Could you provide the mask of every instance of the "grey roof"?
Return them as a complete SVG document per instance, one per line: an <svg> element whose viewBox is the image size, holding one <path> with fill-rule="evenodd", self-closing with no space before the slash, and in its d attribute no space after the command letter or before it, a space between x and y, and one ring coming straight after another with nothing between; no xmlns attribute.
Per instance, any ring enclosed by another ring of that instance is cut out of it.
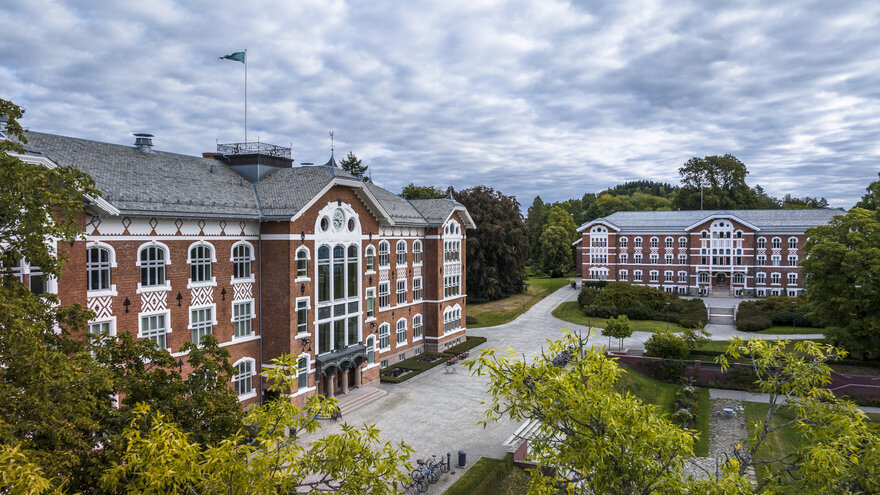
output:
<svg viewBox="0 0 880 495"><path fill-rule="evenodd" d="M121 214L174 216L241 217L257 219L263 217L290 217L298 213L333 180L350 180L366 188L396 224L421 226L441 224L459 203L450 199L408 201L370 182L363 183L361 179L337 167L333 157L323 166L305 166L274 169L253 185L221 160L158 151L144 152L134 147L35 132L27 132L29 154L43 156L63 166L73 166L86 172L92 176L104 199L120 210Z"/></svg>
<svg viewBox="0 0 880 495"><path fill-rule="evenodd" d="M142 213L235 217L258 217L259 213L251 184L222 162L217 160L158 151L147 153L132 147L29 131L26 136L29 142L25 145L32 153L39 154L63 166L73 166L91 175L104 198L124 213Z"/></svg>
<svg viewBox="0 0 880 495"><path fill-rule="evenodd" d="M674 211L627 211L614 213L606 217L587 222L584 226L597 222L606 221L623 230L668 230L683 231L687 228L712 216L733 216L758 227L763 230L786 231L796 231L830 222L833 216L843 214L841 210L827 209L757 209L755 210L696 210Z"/></svg>

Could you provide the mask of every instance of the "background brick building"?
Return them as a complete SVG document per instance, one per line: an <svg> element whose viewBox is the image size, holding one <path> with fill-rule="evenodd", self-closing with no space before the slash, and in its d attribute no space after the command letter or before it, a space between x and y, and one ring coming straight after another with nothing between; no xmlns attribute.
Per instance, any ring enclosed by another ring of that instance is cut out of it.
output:
<svg viewBox="0 0 880 495"><path fill-rule="evenodd" d="M579 228L582 237L576 242L580 273L585 281L616 280L655 287L672 293L714 296L753 295L761 296L778 295L797 296L803 289L803 279L798 262L804 258L805 229L828 223L840 210L820 209L796 210L738 210L619 212L586 223Z"/></svg>
<svg viewBox="0 0 880 495"><path fill-rule="evenodd" d="M260 400L262 387L259 372L281 354L301 356L295 400L301 402L314 393L333 395L377 380L380 368L392 362L463 341L465 333L466 288L464 241L467 229L476 227L465 208L451 198L409 201L339 169L333 157L323 166L293 166L289 149L260 143L218 144L218 151L194 157L153 150L151 136L139 134L135 146L114 145L29 131L28 153L19 158L46 166L74 166L92 175L103 196L87 203L81 222L85 240L61 247L69 261L58 280L44 280L38 269L23 262L15 269L34 291L57 292L63 305L79 301L97 313L89 328L93 332L126 332L152 340L179 359L186 372L182 345L211 333L230 353L236 372L232 385L244 405Z"/></svg>

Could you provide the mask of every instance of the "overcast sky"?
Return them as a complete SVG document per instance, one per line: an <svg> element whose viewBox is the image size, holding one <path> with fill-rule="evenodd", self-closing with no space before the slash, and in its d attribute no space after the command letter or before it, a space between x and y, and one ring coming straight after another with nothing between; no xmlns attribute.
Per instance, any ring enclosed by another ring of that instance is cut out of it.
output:
<svg viewBox="0 0 880 495"><path fill-rule="evenodd" d="M248 139L293 147L295 162L325 162L329 156L329 130L336 133L337 158L352 150L370 167L374 181L396 193L408 182L460 188L484 184L516 196L525 208L538 193L546 201L564 200L629 180L648 179L678 184L678 168L692 156L732 153L749 166L749 185L761 184L771 195L824 196L833 206L851 207L880 168L880 2L816 1L771 2L605 1L594 2L445 0L433 1L99 1L5 0L0 25L0 95L27 108L23 125L34 130L131 145L133 132L151 132L157 149L192 154L214 150L216 143L244 140L244 65L217 57L248 49Z"/></svg>

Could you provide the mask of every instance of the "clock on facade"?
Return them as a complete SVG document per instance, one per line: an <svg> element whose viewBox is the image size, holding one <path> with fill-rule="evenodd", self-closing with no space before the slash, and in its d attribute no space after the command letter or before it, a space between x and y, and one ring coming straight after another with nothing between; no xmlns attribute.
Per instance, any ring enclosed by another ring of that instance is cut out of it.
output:
<svg viewBox="0 0 880 495"><path fill-rule="evenodd" d="M333 214L333 227L335 231L341 231L344 221L344 215L341 209L336 209Z"/></svg>

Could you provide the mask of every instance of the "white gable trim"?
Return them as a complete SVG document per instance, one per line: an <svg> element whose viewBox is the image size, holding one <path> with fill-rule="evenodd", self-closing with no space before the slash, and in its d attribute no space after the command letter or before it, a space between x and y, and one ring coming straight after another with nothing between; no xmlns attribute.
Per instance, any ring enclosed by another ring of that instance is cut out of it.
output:
<svg viewBox="0 0 880 495"><path fill-rule="evenodd" d="M597 219L586 223L577 229L577 232L582 232L595 225L604 225L618 233L621 229L611 222L607 220L603 219Z"/></svg>
<svg viewBox="0 0 880 495"><path fill-rule="evenodd" d="M452 218L452 214L456 212L464 213L461 216L467 228L473 229L478 228L467 210L463 205L456 205L450 213L442 223L444 225Z"/></svg>
<svg viewBox="0 0 880 495"><path fill-rule="evenodd" d="M731 214L714 214L706 217L691 225L686 227L685 230L689 231L704 223L708 221L719 219L723 219L734 220L756 231L760 231L761 228L748 222L743 220L735 215Z"/></svg>
<svg viewBox="0 0 880 495"><path fill-rule="evenodd" d="M324 196L332 187L337 185L357 189L357 195L367 203L368 208L373 211L380 223L384 222L388 225L394 225L392 218L376 198L362 182L337 177L332 179L326 186L295 214L290 218L291 223L302 216Z"/></svg>
<svg viewBox="0 0 880 495"><path fill-rule="evenodd" d="M39 157L14 153L8 153L9 155L17 158L26 163L45 166L48 168L53 169L58 167L58 165L45 157ZM94 197L87 195L84 197L105 213L112 216L116 216L120 215L120 211L110 203L101 197Z"/></svg>

